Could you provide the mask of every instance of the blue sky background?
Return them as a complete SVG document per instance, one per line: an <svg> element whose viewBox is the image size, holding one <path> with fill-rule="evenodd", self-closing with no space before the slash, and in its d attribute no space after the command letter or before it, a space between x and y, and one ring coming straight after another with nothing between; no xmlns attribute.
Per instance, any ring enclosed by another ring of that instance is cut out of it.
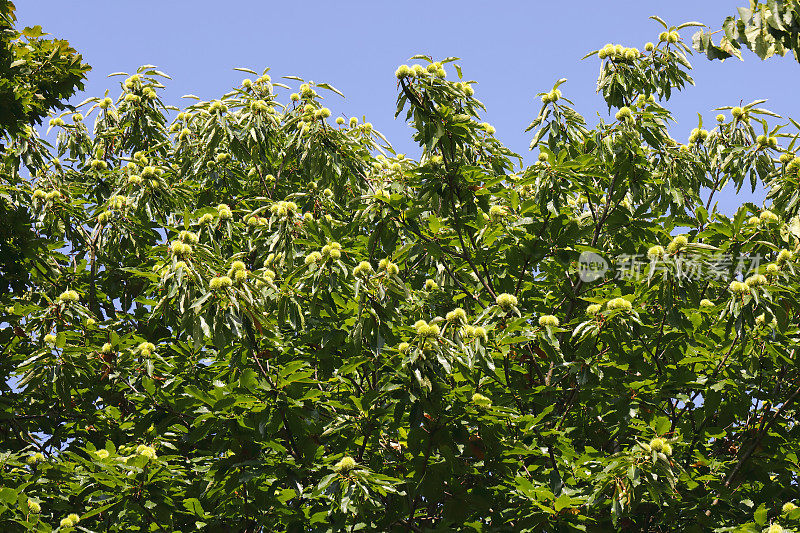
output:
<svg viewBox="0 0 800 533"><path fill-rule="evenodd" d="M581 61L582 55L609 42L642 48L646 41L655 41L662 27L647 18L656 13L672 25L695 20L716 28L746 0L672 0L668 2L574 0L570 2L512 1L351 1L333 2L197 1L18 0L19 25L42 25L45 31L70 41L92 67L86 93L73 99L75 104L87 96L101 96L107 88L116 97L121 79L105 77L115 71L133 72L138 65L155 64L173 78L166 91L167 104L182 105L181 94L193 93L206 100L220 96L246 76L232 67L248 67L258 71L270 66L273 79L289 74L334 85L346 95L346 100L331 94L326 105L337 115L365 117L400 151L417 154L408 125L393 118L397 91L394 69L416 53L460 57L465 77L479 82L475 95L487 105L485 119L497 128L497 137L531 163L535 157L528 150L530 135L523 131L541 107L535 93L549 89L561 76L569 79L561 89L591 124L608 114L601 97L594 90L599 67L597 57ZM672 135L683 142L702 112L707 126L714 124L715 107L749 102L758 98L770 99L763 107L797 119L796 96L800 82L800 66L790 57L762 61L747 51L743 61L710 62L697 54L692 60L696 85L673 97L669 105L678 120ZM736 198L730 189L718 197L725 212L754 197L748 194ZM682 37L690 43L694 28L683 30Z"/></svg>

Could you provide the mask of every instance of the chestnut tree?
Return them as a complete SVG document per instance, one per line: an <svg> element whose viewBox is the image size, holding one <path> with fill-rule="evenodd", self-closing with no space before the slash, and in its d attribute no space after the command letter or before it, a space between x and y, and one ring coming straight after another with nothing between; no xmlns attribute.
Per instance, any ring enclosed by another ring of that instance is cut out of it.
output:
<svg viewBox="0 0 800 533"><path fill-rule="evenodd" d="M542 106L529 128L537 161L529 166L497 140L474 83L463 75L456 59L418 56L397 69L397 116L411 125L420 156L403 156L364 118L332 116L326 100L339 98L333 86L260 71L213 102L192 97L182 110L164 104L161 94L168 77L151 65L120 77L119 90L50 118L52 145L34 135L3 153L8 201L30 213L42 252L25 273L26 283L0 295L0 527L5 531L442 531L777 531L799 525L798 495L799 287L795 258L800 238L797 132L758 101L744 106L721 105L715 125L675 132L667 101L692 82L683 31L656 18L661 34L640 49L610 43L588 56L601 64L598 85L611 117L592 126L574 109L562 80L540 95ZM767 204L718 209L714 195L725 186L768 189Z"/></svg>

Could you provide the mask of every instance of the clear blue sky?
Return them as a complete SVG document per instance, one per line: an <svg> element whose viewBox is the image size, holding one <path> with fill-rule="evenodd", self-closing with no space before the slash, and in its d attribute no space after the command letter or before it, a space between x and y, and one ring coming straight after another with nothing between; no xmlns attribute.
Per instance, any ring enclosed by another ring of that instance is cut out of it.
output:
<svg viewBox="0 0 800 533"><path fill-rule="evenodd" d="M116 96L119 78L105 78L108 73L133 70L141 64L155 64L173 77L166 94L168 103L180 106L182 94L193 93L204 99L217 98L245 76L232 67L271 68L272 76L296 75L319 82L330 82L348 97L329 96L327 105L337 114L365 116L401 151L416 154L408 126L393 118L396 95L395 68L416 53L460 57L466 78L479 81L475 95L487 105L486 119L497 128L497 137L532 163L533 158L528 149L530 135L523 132L541 106L534 94L549 89L559 77L569 78L562 90L591 123L607 112L595 88L599 62L596 58L579 60L587 52L610 42L642 48L646 41L655 41L662 28L648 17L656 13L672 25L695 20L716 28L746 0L615 1L575 0L571 2L439 0L391 2L381 1L338 1L270 2L251 0L221 2L197 1L17 0L20 25L41 24L46 32L68 39L92 67L85 96L101 96L107 88ZM700 56L693 56L695 85L672 99L670 105L679 121L672 135L684 141L701 112L709 125L714 123L714 107L767 98L766 108L798 119L796 94L800 83L800 67L791 57L762 61L747 51L744 63L734 60L713 63ZM726 208L741 202L729 192L719 197ZM688 42L695 30L690 28L681 33Z"/></svg>

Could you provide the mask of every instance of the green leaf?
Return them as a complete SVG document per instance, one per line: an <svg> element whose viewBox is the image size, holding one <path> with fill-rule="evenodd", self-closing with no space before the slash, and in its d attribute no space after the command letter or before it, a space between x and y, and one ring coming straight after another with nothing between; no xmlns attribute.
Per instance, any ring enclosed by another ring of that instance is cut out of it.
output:
<svg viewBox="0 0 800 533"><path fill-rule="evenodd" d="M762 526L766 525L768 511L767 510L765 504L761 503L754 513L754 519L757 525Z"/></svg>
<svg viewBox="0 0 800 533"><path fill-rule="evenodd" d="M200 502L197 498L191 497L183 500L183 505L186 510L191 514L205 518L206 515Z"/></svg>
<svg viewBox="0 0 800 533"><path fill-rule="evenodd" d="M565 494L561 494L555 501L555 505L554 507L556 512L560 511L564 508L570 506L571 502L571 498Z"/></svg>
<svg viewBox="0 0 800 533"><path fill-rule="evenodd" d="M3 487L5 488L0 489L0 501L9 505L16 503L17 497L17 493L14 489L7 487Z"/></svg>

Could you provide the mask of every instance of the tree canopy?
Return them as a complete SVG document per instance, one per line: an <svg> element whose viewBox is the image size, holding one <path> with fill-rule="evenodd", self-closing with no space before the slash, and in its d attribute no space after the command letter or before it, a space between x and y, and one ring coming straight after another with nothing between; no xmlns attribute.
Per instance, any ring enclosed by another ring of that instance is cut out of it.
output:
<svg viewBox="0 0 800 533"><path fill-rule="evenodd" d="M41 27L25 28L20 32L15 29L15 5L7 0L0 0L0 154L4 149L4 143L19 143L11 157L4 158L5 165L19 166L20 160L33 165L33 151L29 149L28 139L33 135L33 127L53 110L62 110L67 107L66 100L84 87L83 82L89 68L68 42L58 39L46 39ZM31 230L28 212L18 204L13 209L9 203L8 186L17 183L10 176L17 173L4 165L0 179L0 237L0 291L9 290L12 284L17 288L23 287L26 280L26 263L34 257L35 240ZM35 166L41 166L40 160Z"/></svg>
<svg viewBox="0 0 800 533"><path fill-rule="evenodd" d="M766 59L775 55L784 56L789 52L793 53L795 60L800 61L800 3L796 0L770 0L766 2L751 0L749 7L738 7L738 17L728 16L723 23L721 30L709 33L701 30L694 37L694 46L698 51L706 53L708 58L723 60L730 57L742 59L741 52L742 47L748 48L762 59ZM714 34L723 33L716 45L713 40Z"/></svg>
<svg viewBox="0 0 800 533"><path fill-rule="evenodd" d="M364 117L334 117L326 102L340 97L334 86L250 69L241 84L212 102L188 95L189 104L179 110L161 101L168 76L150 64L120 77L119 90L50 117L51 145L33 132L3 152L5 202L30 215L38 248L23 272L2 274L12 290L0 292L0 526L5 531L531 531L780 531L800 524L797 496L800 305L796 257L800 240L797 132L759 101L740 107L721 102L715 125L675 133L668 104L670 96L691 84L689 49L677 28L654 16L661 34L641 50L611 43L588 55L602 65L597 86L613 116L592 126L573 108L563 78L541 94L542 108L529 127L538 161L528 166L497 139L475 87L454 58L415 57L397 69L397 116L411 125L420 156L401 155ZM768 205L745 204L724 214L712 200L727 185L768 189Z"/></svg>
<svg viewBox="0 0 800 533"><path fill-rule="evenodd" d="M29 133L29 126L37 124L54 109L61 110L67 106L65 101L77 91L82 90L88 66L82 63L82 57L63 39L46 39L41 26L27 27L18 32L14 26L16 21L14 4L8 0L1 0L0 5L0 131L4 133L17 134Z"/></svg>

